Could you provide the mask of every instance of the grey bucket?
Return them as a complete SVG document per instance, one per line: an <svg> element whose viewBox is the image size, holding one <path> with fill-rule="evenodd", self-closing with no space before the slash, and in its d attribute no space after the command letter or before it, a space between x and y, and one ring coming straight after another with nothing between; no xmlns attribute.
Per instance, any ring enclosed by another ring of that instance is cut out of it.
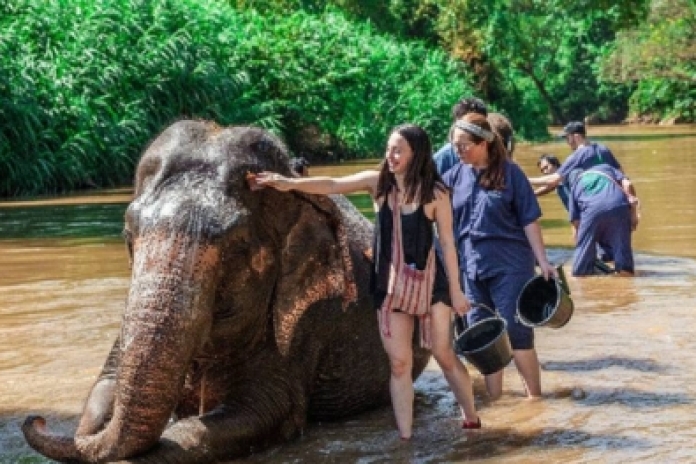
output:
<svg viewBox="0 0 696 464"><path fill-rule="evenodd" d="M517 300L517 318L519 322L528 327L537 327L560 328L567 324L571 318L574 311L574 305L569 293L568 287L561 269L559 269L559 279L550 278L547 282L541 274L534 277L525 284Z"/></svg>
<svg viewBox="0 0 696 464"><path fill-rule="evenodd" d="M454 325L455 351L476 367L484 375L492 374L502 369L512 360L513 354L507 331L507 322L494 311L483 304L472 304L472 306L482 308L491 312L493 317L479 321L466 328L465 323L460 316L456 316Z"/></svg>

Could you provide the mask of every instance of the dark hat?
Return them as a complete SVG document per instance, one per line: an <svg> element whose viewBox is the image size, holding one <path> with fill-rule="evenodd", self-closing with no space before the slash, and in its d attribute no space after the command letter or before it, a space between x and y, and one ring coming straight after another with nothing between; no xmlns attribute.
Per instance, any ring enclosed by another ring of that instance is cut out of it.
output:
<svg viewBox="0 0 696 464"><path fill-rule="evenodd" d="M572 121L567 124L564 128L562 132L557 135L560 137L565 137L571 134L580 134L584 136L586 135L585 127L583 123L579 121Z"/></svg>

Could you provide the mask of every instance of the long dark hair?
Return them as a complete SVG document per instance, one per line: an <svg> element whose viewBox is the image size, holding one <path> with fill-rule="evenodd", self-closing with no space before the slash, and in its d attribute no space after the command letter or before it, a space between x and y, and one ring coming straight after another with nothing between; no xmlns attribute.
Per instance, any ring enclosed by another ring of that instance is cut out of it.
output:
<svg viewBox="0 0 696 464"><path fill-rule="evenodd" d="M503 190L505 187L505 163L508 157L507 151L499 134L493 130L486 117L473 113L469 113L461 119L494 134L495 138L492 142L488 142L483 138L475 134L468 132L473 142L478 143L484 142L487 143L488 163L488 167L483 173L479 183L484 189L491 190Z"/></svg>
<svg viewBox="0 0 696 464"><path fill-rule="evenodd" d="M432 146L427 132L419 126L407 123L397 126L390 132L390 136L396 132L403 137L411 148L413 155L405 176L405 201L409 203L414 202L421 204L433 202L435 189L446 191L432 158ZM384 196L393 188L397 188L394 174L389 171L387 160L385 158L380 165L380 171L376 194L377 199Z"/></svg>

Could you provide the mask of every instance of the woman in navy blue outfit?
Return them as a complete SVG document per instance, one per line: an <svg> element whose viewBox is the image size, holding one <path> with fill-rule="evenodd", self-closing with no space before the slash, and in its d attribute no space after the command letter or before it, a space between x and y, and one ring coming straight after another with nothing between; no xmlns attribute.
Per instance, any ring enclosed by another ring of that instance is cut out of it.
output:
<svg viewBox="0 0 696 464"><path fill-rule="evenodd" d="M558 273L548 262L538 221L541 211L529 181L518 165L509 159L500 137L494 133L486 118L475 114L470 114L455 123L451 141L462 161L443 176L444 182L451 188L455 239L459 250L460 264L469 300L497 309L506 320L516 367L521 376L528 398L541 396L540 368L534 344L534 330L519 323L515 318L517 298L526 282L535 276L535 261L546 279ZM503 370L485 377L488 393L492 400L502 395ZM486 310L476 309L468 314L470 325L491 315Z"/></svg>
<svg viewBox="0 0 696 464"><path fill-rule="evenodd" d="M400 218L403 256L405 262L421 270L425 268L428 255L434 246L433 222L437 227L444 262L437 262L434 286L429 308L427 298L424 309L429 316L420 320L427 323L431 350L454 394L464 417L463 429L480 429L481 423L474 405L472 382L466 368L454 353L452 342L452 310L463 316L471 308L461 286L457 254L453 234L452 211L449 192L438 175L432 158L430 139L423 129L410 123L396 127L391 133L386 148L385 159L378 170L369 170L339 178L323 177L288 178L275 173L259 173L257 183L283 191L295 190L317 194L332 194L368 191L372 197L377 217L374 252L375 266L372 277L373 294L380 324L380 335L391 366L390 390L393 407L401 439L408 440L412 434L414 393L412 374L413 358L412 343L416 317L388 304L389 270L391 262L393 219ZM399 216L393 214L393 207L399 207Z"/></svg>

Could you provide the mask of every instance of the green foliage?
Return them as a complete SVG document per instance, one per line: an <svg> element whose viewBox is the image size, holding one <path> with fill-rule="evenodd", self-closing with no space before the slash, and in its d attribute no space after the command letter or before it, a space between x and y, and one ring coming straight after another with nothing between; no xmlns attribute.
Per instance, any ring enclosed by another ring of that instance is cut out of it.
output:
<svg viewBox="0 0 696 464"><path fill-rule="evenodd" d="M696 121L696 8L692 0L585 0L576 3L563 0L384 0L114 0L0 0L0 196L56 192L87 187L121 185L130 181L135 160L148 140L173 120L184 117L213 119L222 124L254 124L268 128L285 138L292 151L316 161L379 156L388 130L404 120L423 124L436 143L446 135L452 104L463 95L481 95L494 109L509 115L521 139L546 138L546 124L591 116L597 120L617 122L629 113L644 120Z"/></svg>
<svg viewBox="0 0 696 464"><path fill-rule="evenodd" d="M278 17L254 15L249 27L247 40L239 45L237 52L242 57L251 57L244 65L250 74L259 77L255 83L265 95L282 103L288 141L292 147L315 159L317 150L327 146L337 158L352 154L362 157L373 157L381 152L388 130L399 122L408 121L419 124L435 135L444 137L450 122L450 107L461 95L471 92L467 72L443 52L429 49L421 43L398 42L391 37L376 34L370 26L351 23L340 13L329 10L318 16L298 12L279 22Z"/></svg>
<svg viewBox="0 0 696 464"><path fill-rule="evenodd" d="M580 119L590 115L603 115L607 117L620 117L620 102L626 100L628 93L621 85L603 85L597 78L595 63L601 55L603 45L612 40L616 29L640 18L644 2L614 2L610 7L601 1L571 3L561 0L533 1L501 1L487 3L485 9L478 4L468 15L476 27L484 31L481 42L481 50L495 69L507 79L527 82L533 86L530 90L546 107L551 117L549 122L562 123L572 119ZM534 99L531 94L527 99Z"/></svg>
<svg viewBox="0 0 696 464"><path fill-rule="evenodd" d="M470 90L468 74L442 52L432 50L421 43L402 42L376 33L369 25L351 23L340 12L328 11L315 16L301 11L283 15L260 14L254 10L237 11L223 2L184 0L57 0L41 2L18 0L0 6L0 141L0 195L32 194L129 183L134 164L146 141L173 120L184 117L213 119L222 124L254 124L264 126L286 137L292 150L313 152L319 160L331 149L337 157L370 156L380 153L389 128L405 120L420 123L435 134L446 133L451 104Z"/></svg>
<svg viewBox="0 0 696 464"><path fill-rule="evenodd" d="M634 83L637 87L630 99L630 111L634 117L652 121L670 119L685 122L696 122L696 4L691 0L662 0L655 2L647 21L636 27L620 32L614 46L604 61L601 70L606 78L614 81Z"/></svg>
<svg viewBox="0 0 696 464"><path fill-rule="evenodd" d="M247 74L224 63L228 58L220 37L210 41L221 28L231 28L230 19L190 3L162 0L39 2L17 0L3 15L0 31L0 113L4 123L0 132L0 195L64 191L89 186L109 186L130 181L135 160L146 141L171 120L182 117L212 118L224 123L235 121L251 121L272 126L277 120L272 110L253 100ZM189 21L204 14L207 21Z"/></svg>
<svg viewBox="0 0 696 464"><path fill-rule="evenodd" d="M378 3L384 6L381 11L362 10L355 7L361 1L335 0L328 3L353 6L353 11L360 10L363 16L387 32L420 38L431 43L438 43L454 57L463 61L475 73L477 92L495 107L510 115L523 138L537 139L545 136L544 125L549 122L559 123L588 116L607 121L619 121L626 115L628 98L633 85L602 80L598 68L599 60L611 43L617 30L637 24L645 18L649 2L645 0L588 0L581 2L568 2L564 0L494 0L486 2L466 0L392 0ZM375 14L390 15L390 21L376 18Z"/></svg>

